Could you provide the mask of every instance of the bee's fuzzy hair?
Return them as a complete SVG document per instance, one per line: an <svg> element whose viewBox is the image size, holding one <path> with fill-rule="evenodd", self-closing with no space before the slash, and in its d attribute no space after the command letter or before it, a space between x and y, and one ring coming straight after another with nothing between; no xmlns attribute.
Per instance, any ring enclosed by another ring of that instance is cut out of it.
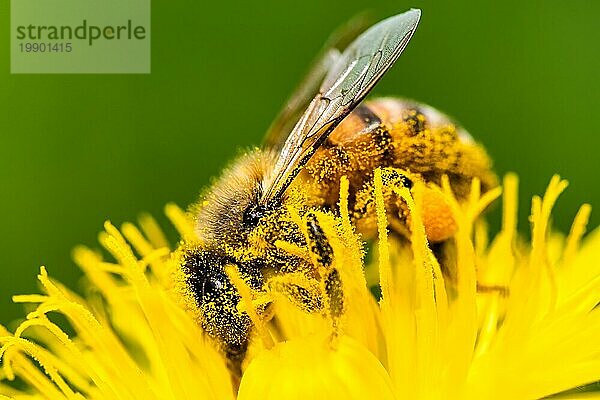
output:
<svg viewBox="0 0 600 400"><path fill-rule="evenodd" d="M277 154L273 151L254 149L247 152L236 159L208 189L201 196L200 201L194 206L192 211L195 216L195 230L199 239L206 246L217 245L239 239L239 235L243 232L243 215L248 206L252 203L256 203L262 192L265 177L272 172Z"/></svg>

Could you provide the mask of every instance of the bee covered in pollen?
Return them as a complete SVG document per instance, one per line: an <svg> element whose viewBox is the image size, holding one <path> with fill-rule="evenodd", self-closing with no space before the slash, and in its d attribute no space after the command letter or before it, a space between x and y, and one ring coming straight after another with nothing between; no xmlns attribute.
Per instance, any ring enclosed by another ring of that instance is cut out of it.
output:
<svg viewBox="0 0 600 400"><path fill-rule="evenodd" d="M282 291L299 307L308 312L326 312L335 317L343 313L343 291L338 270L332 266L333 251L314 211L336 214L341 179L345 176L349 183L348 203L352 221L364 238L371 238L377 233L373 191L374 171L381 167L394 172L387 176L411 190L420 181L423 216L427 236L431 243L442 242L454 235L456 226L447 203L433 186L440 184L443 176L447 176L459 200L464 199L473 178L479 179L484 191L497 184L486 153L465 131L436 109L411 101L394 98L378 98L362 103L363 99L400 56L417 27L422 12L414 9L380 22L361 33L348 46L346 38L334 40L293 95L271 127L263 147L249 152L237 159L205 193L193 210L196 239L183 243L178 252L178 260L201 323L208 335L220 344L234 372L239 373L256 317L268 319L269 301L256 308L254 317L239 309L241 298L235 278L241 279L248 290L263 293L273 290ZM404 237L408 237L410 215L403 200L391 193L384 193L391 229ZM277 245L282 242L291 243L310 252L314 263ZM321 282L323 290L314 289L314 282ZM283 282L281 276L291 277Z"/></svg>

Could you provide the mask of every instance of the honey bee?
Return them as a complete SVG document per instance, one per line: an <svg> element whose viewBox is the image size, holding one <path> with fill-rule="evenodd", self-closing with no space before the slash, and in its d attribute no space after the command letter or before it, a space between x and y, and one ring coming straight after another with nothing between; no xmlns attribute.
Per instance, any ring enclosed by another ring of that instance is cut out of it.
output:
<svg viewBox="0 0 600 400"><path fill-rule="evenodd" d="M459 199L464 198L473 177L480 179L484 190L495 185L495 178L484 150L461 128L445 115L430 107L413 101L394 98L379 98L362 103L363 99L400 56L416 29L422 12L414 9L379 22L362 33L342 51L333 46L323 54L272 125L262 148L250 151L235 161L201 198L194 212L197 242L182 245L180 262L187 284L201 315L201 322L207 334L219 342L232 365L239 365L244 356L252 328L251 318L237 308L241 297L225 271L225 266L234 265L251 290L262 291L273 276L284 274L312 274L314 270L306 261L279 248L275 243L283 241L309 247L317 256L318 262L326 266L331 264L332 250L316 218L307 217L308 240L289 216L288 205L302 204L303 210L318 209L336 212L341 176L349 179L349 200L351 216L357 230L366 238L374 236L373 175L377 167L393 167L406 172L392 177L410 189L415 180L439 185L443 175L447 175ZM452 236L457 227L449 215L449 207L435 190L424 194L423 218L429 242L441 242ZM408 212L402 202L391 197L386 199L391 229L406 237ZM343 313L339 272L330 268L325 279L333 314ZM302 309L314 312L323 308L323 301L304 287L287 288Z"/></svg>

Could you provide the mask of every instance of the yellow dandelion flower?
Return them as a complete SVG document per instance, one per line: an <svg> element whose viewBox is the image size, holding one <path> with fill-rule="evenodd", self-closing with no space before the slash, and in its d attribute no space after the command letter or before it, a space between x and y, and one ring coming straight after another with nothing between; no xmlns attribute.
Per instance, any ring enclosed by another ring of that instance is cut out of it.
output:
<svg viewBox="0 0 600 400"><path fill-rule="evenodd" d="M333 250L333 265L338 271L343 293L343 312L327 306L324 313L307 313L299 309L285 292L272 292L270 320L257 311L265 302L232 268L226 271L242 296L239 312L248 314L256 327L244 364L240 383L232 378L225 359L213 342L204 335L177 266L177 253L171 249L153 219L145 215L138 228L128 223L119 230L107 223L99 241L111 256L110 262L87 248L77 248L75 258L88 279L87 294L82 298L50 278L43 267L39 276L44 294L15 296L13 300L34 307L12 334L0 327L2 367L0 374L0 399L289 399L304 398L459 399L537 399L561 393L600 380L600 231L596 230L583 239L590 210L585 204L578 213L567 237L550 230L551 209L567 183L555 176L543 197L533 197L531 215L532 237L529 243L516 234L517 177L508 175L502 188L480 194L478 180L474 180L468 200L458 204L447 181L437 192L448 201L458 231L439 254L432 251L424 229L419 188L392 187L410 209L411 241L388 234L382 177L387 171L377 169L374 183L379 239L374 245L375 255L366 263L363 245L349 221L347 201L348 181L341 180L340 215L314 211ZM490 242L480 213L501 194L503 198L503 219L501 232ZM185 243L195 238L186 214L171 204L166 210ZM54 321L56 313L65 316L71 327L62 328ZM600 397L594 392L569 393L568 397ZM304 250L282 242L280 247L302 255ZM369 290L374 283L381 289L379 301Z"/></svg>

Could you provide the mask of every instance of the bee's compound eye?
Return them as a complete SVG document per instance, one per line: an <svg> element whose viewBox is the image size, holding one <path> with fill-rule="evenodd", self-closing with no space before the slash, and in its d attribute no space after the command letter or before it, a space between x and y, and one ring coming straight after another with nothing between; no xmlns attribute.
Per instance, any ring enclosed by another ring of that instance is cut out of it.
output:
<svg viewBox="0 0 600 400"><path fill-rule="evenodd" d="M257 204L250 204L244 212L243 217L243 224L248 227L253 227L257 226L259 222L267 213L267 207L263 205Z"/></svg>
<svg viewBox="0 0 600 400"><path fill-rule="evenodd" d="M223 284L220 280L213 278L209 280L211 287L215 290L220 290L222 289L224 285Z"/></svg>
<svg viewBox="0 0 600 400"><path fill-rule="evenodd" d="M214 298L220 295L225 286L224 282L225 276L208 275L210 276L205 276L202 287L202 299L210 298Z"/></svg>
<svg viewBox="0 0 600 400"><path fill-rule="evenodd" d="M182 268L186 276L187 284L190 290L194 295L200 305L218 300L227 290L229 283L227 276L223 268L223 257L211 251L201 250L194 250L186 254Z"/></svg>

